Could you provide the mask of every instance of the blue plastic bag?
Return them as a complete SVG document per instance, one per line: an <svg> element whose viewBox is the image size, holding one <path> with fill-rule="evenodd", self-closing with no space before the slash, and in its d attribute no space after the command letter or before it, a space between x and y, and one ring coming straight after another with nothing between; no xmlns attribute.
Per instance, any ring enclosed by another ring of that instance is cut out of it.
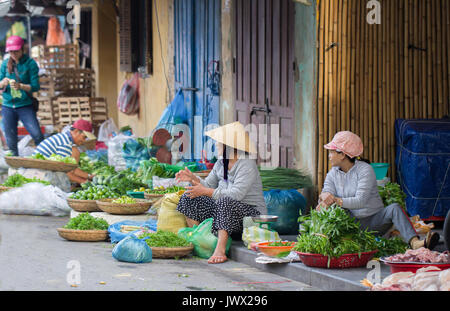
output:
<svg viewBox="0 0 450 311"><path fill-rule="evenodd" d="M137 226L145 227L152 231L156 232L157 230L157 220L154 219L150 219L146 221L137 221L127 220L119 222L112 224L108 227L108 231L110 236L111 243L117 243L119 242L126 237L134 233L139 230L127 233L124 233L120 231L122 225Z"/></svg>
<svg viewBox="0 0 450 311"><path fill-rule="evenodd" d="M147 263L152 261L152 251L145 240L149 237L140 239L133 234L131 234L119 242L114 248L112 252L112 256L119 261L135 263Z"/></svg>
<svg viewBox="0 0 450 311"><path fill-rule="evenodd" d="M155 129L163 128L167 129L170 133L173 126L177 124L187 124L189 118L187 109L185 105L184 96L183 92L180 88L177 92L173 100L169 105L163 112L159 121Z"/></svg>
<svg viewBox="0 0 450 311"><path fill-rule="evenodd" d="M307 202L303 195L294 189L289 190L285 190L273 189L275 190L264 191L264 197L268 212L269 215L274 215L278 216L278 220L274 223L270 225L272 229L276 231L281 235L297 235L299 227L297 221L301 211L303 215L305 214Z"/></svg>
<svg viewBox="0 0 450 311"><path fill-rule="evenodd" d="M139 168L141 160L148 160L150 157L150 150L145 146L141 144L135 139L129 139L124 143L122 151L122 155L126 163L126 167L135 171Z"/></svg>

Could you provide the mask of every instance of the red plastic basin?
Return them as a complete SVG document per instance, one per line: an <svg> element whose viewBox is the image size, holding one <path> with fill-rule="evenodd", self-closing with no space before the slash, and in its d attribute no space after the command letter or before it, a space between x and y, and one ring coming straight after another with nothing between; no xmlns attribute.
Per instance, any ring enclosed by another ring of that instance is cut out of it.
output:
<svg viewBox="0 0 450 311"><path fill-rule="evenodd" d="M373 257L378 250L373 250L375 251L361 253L361 257L357 254L345 254L338 258L331 258L329 267L328 264L328 256L326 256L319 254L304 253L296 251L299 256L302 263L306 265L306 266L324 268L340 268L338 269L349 268L364 267Z"/></svg>

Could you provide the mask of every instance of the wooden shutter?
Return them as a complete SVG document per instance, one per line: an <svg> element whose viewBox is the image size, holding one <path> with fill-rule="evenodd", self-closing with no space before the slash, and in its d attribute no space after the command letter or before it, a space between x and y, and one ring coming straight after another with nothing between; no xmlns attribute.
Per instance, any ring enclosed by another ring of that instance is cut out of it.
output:
<svg viewBox="0 0 450 311"><path fill-rule="evenodd" d="M120 25L119 29L120 43L120 71L128 72L132 72L132 55L131 32L131 10L130 1L126 0L121 0L119 9L120 15Z"/></svg>

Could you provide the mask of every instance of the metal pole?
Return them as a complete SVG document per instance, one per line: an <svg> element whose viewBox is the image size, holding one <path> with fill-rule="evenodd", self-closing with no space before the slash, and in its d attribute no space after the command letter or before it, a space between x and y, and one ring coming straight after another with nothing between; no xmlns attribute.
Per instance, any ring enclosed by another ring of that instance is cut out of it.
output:
<svg viewBox="0 0 450 311"><path fill-rule="evenodd" d="M30 58L31 56L32 43L31 26L31 10L30 13L30 14L27 15L28 33L28 37L29 53ZM28 10L30 10L30 8L29 0L27 2L28 6Z"/></svg>

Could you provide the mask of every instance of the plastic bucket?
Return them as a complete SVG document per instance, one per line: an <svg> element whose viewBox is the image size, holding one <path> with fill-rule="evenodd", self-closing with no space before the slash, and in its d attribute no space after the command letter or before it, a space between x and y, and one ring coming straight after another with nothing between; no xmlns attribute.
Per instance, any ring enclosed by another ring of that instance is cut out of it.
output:
<svg viewBox="0 0 450 311"><path fill-rule="evenodd" d="M377 180L381 180L385 178L387 175L388 170L390 165L389 163L372 163L371 165L375 171L376 177Z"/></svg>

